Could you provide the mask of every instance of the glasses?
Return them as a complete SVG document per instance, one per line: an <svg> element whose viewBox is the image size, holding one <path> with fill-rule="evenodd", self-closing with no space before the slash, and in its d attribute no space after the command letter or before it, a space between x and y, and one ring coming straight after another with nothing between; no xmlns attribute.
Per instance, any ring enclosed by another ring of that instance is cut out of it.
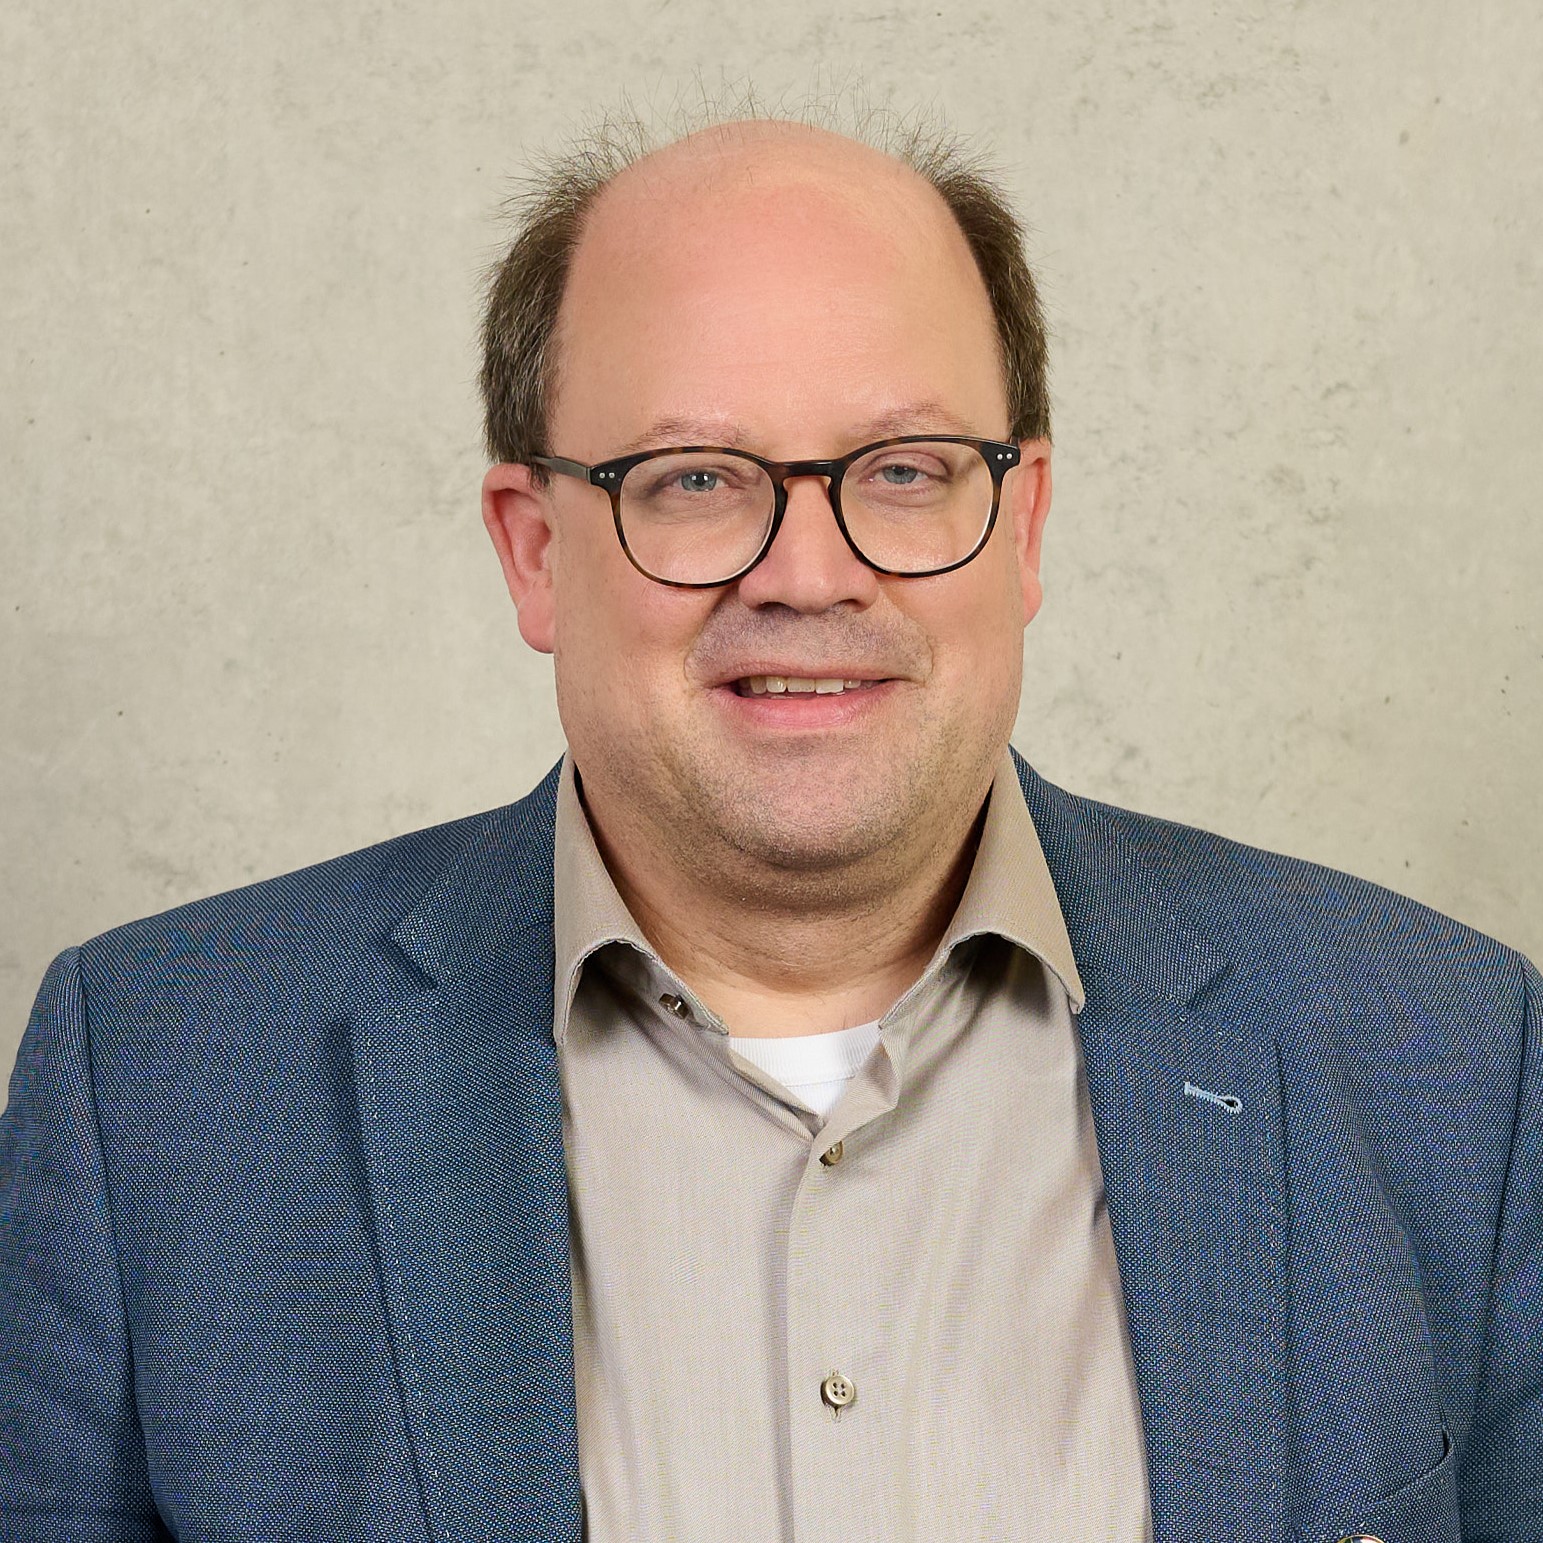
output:
<svg viewBox="0 0 1543 1543"><path fill-rule="evenodd" d="M631 564L655 582L682 588L718 587L743 577L767 555L782 523L787 503L786 479L802 475L828 478L830 504L839 529L855 557L882 575L926 578L966 565L982 550L995 524L1004 474L1020 460L1017 444L971 437L910 435L876 441L839 458L777 462L726 447L690 446L645 451L589 465L558 456L531 456L530 462L606 490L610 499L618 538Z"/></svg>

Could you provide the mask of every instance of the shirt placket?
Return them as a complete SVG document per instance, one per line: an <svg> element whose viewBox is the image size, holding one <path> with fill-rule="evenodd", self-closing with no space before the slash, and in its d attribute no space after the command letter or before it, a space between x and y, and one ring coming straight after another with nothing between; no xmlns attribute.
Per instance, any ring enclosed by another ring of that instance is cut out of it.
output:
<svg viewBox="0 0 1543 1543"><path fill-rule="evenodd" d="M879 1047L847 1089L812 1141L790 1209L785 1258L790 1478L794 1543L849 1543L854 1537L879 1537L904 1543L905 1519L883 1513L884 1475L895 1459L885 1448L888 1407L895 1391L878 1352L884 1317L863 1247L864 1236L891 1221L872 1210L873 1168L888 1161L887 1119L899 1100L902 1059L893 1050L909 1031L910 1010L902 1020L883 1022Z"/></svg>
<svg viewBox="0 0 1543 1543"><path fill-rule="evenodd" d="M804 1142L806 1152L789 1205L784 1261L789 1464L784 1513L792 1518L792 1543L850 1543L854 1537L884 1537L887 1543L905 1543L911 1535L904 1514L879 1514L886 1488L876 1480L895 1460L884 1448L885 1408L895 1397L877 1353L884 1328L881 1304L874 1300L875 1281L865 1278L861 1240L866 1230L895 1222L872 1211L863 1166L886 1162L885 1120L898 1104L911 1039L962 964L951 958L930 970L882 1021L880 1044L824 1121L760 1068L732 1055L727 1028L669 972L651 963L645 988L663 1016L724 1068L743 1095Z"/></svg>

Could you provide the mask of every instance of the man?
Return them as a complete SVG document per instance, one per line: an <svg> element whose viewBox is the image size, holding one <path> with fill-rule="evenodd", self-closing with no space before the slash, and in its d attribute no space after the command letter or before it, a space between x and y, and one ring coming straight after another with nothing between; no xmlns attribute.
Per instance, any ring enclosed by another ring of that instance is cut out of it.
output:
<svg viewBox="0 0 1543 1543"><path fill-rule="evenodd" d="M639 159L560 166L491 287L484 378L492 450L482 507L528 643L553 655L568 756L521 802L115 931L55 961L24 1043L7 1114L0 1334L0 1511L8 1538L651 1539L1507 1539L1543 1538L1543 981L1518 955L1410 902L1346 877L1079 799L1043 783L1008 749L1051 489L1042 328L1010 214L956 156L915 142L899 156L799 124L720 124Z"/></svg>

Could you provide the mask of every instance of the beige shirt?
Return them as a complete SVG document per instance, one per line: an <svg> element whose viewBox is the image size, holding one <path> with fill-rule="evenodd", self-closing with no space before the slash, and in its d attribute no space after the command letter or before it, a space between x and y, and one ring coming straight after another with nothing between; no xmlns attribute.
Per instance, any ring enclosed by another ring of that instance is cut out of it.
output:
<svg viewBox="0 0 1543 1543"><path fill-rule="evenodd" d="M1077 1538L1133 1543L1150 1538L1145 1446L1075 1020L1083 995L1057 900L1011 759L1003 757L965 894L923 977L880 1019L878 1040L823 1116L732 1046L729 1031L657 957L620 899L594 844L568 759L562 768L556 822L554 1034L558 1045L572 1220L573 1314L580 1465L588 1543L939 1543Z"/></svg>

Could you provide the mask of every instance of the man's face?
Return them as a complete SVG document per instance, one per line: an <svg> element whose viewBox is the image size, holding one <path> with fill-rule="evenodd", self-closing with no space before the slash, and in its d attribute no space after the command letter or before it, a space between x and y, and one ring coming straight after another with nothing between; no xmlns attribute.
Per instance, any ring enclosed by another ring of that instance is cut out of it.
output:
<svg viewBox="0 0 1543 1543"><path fill-rule="evenodd" d="M823 479L791 479L785 519L768 556L740 581L710 591L667 588L638 573L619 547L606 494L567 477L535 490L525 468L494 467L483 504L531 645L554 652L559 713L593 813L613 837L629 831L703 864L834 872L860 863L907 862L977 809L1016 718L1024 626L1037 608L1039 535L1049 497L1048 447L1032 442L1006 479L995 531L977 559L952 573L919 579L881 577L856 558L836 528ZM590 464L634 449L696 443L736 446L775 460L834 456L890 434L938 432L1005 439L1009 420L989 303L966 243L932 189L897 163L843 139L784 125L700 134L631 168L601 196L575 256L559 320L559 377L551 424L552 451ZM763 675L872 682L831 696L747 695L744 679Z"/></svg>

